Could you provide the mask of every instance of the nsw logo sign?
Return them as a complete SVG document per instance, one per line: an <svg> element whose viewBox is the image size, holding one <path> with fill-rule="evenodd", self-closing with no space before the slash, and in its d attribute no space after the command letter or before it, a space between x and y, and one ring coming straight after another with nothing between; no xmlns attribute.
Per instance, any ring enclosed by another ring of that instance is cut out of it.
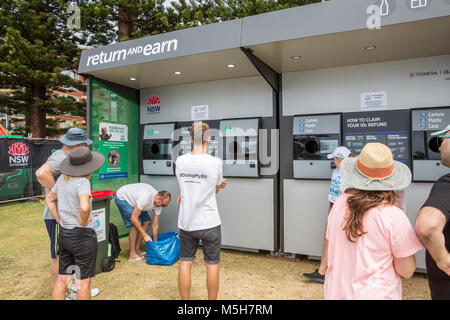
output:
<svg viewBox="0 0 450 320"><path fill-rule="evenodd" d="M158 96L151 96L147 101L147 114L156 114L160 113L161 109L160 103L162 102Z"/></svg>
<svg viewBox="0 0 450 320"><path fill-rule="evenodd" d="M12 166L27 166L29 161L29 153L30 153L28 148L25 144L21 142L19 142L12 144L9 148L8 152L9 156L9 165Z"/></svg>

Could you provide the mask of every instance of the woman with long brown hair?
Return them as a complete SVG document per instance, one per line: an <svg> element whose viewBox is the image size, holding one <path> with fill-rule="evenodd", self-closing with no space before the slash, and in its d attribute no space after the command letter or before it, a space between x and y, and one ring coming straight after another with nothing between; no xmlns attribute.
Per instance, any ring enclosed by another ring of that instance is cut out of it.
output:
<svg viewBox="0 0 450 320"><path fill-rule="evenodd" d="M346 191L341 195L330 212L325 239L328 255L324 290L326 299L402 299L401 277L408 278L412 276L416 268L414 254L422 248L405 213L397 207L398 201L396 191L405 189L411 183L411 172L407 166L393 159L391 149L380 143L368 143L363 149L358 157L345 159L340 166L343 182L347 187Z"/></svg>

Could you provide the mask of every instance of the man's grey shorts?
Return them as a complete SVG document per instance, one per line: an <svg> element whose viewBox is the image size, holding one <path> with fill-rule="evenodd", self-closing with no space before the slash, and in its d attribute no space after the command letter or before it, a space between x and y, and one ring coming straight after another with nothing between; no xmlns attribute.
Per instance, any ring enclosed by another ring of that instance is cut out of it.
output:
<svg viewBox="0 0 450 320"><path fill-rule="evenodd" d="M208 229L201 230L195 231L185 231L180 229L180 235L179 233L180 243L180 259L183 261L192 261L195 259L195 255L198 248L199 242L201 239L204 256L204 261L208 264L218 264L220 260L221 232L221 225Z"/></svg>

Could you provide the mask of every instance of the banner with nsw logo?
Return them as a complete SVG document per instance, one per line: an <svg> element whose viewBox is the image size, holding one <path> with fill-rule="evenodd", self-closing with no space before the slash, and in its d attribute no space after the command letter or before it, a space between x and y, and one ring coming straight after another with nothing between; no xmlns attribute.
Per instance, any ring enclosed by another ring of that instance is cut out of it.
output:
<svg viewBox="0 0 450 320"><path fill-rule="evenodd" d="M54 140L31 140L24 138L0 138L1 149L2 151L2 157L0 157L0 170L4 171L8 170L26 168L38 168L44 164L49 156L56 150L60 149L62 146L61 142Z"/></svg>

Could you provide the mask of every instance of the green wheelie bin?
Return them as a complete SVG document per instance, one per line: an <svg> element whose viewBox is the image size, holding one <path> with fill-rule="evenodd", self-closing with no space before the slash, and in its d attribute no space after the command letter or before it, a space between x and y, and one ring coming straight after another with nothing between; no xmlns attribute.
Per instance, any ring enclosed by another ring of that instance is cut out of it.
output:
<svg viewBox="0 0 450 320"><path fill-rule="evenodd" d="M106 191L91 191L92 199L92 214L94 222L94 227L97 234L98 244L98 250L96 262L96 274L103 272L108 272L114 269L115 263L115 259L111 255L111 246L109 243L109 232L110 210L110 203L114 196L115 191L104 190Z"/></svg>

